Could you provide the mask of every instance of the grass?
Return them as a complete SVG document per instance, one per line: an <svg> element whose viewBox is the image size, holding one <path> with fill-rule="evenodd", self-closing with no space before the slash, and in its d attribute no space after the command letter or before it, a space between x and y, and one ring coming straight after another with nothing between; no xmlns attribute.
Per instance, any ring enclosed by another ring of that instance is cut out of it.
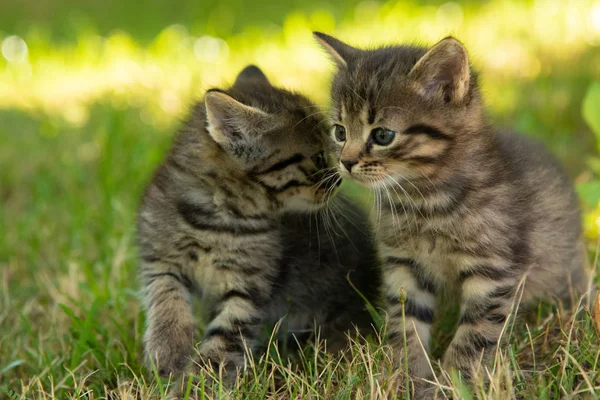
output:
<svg viewBox="0 0 600 400"><path fill-rule="evenodd" d="M137 295L136 276L136 250L134 244L134 214L140 193L170 140L170 126L160 131L140 121L138 110L116 110L108 105L98 105L91 110L89 124L78 128L16 112L3 113L3 129L7 132L16 127L21 134L10 136L11 145L0 148L0 157L14 167L1 169L2 229L0 288L0 387L16 399L108 398L113 399L160 398L165 389L164 383L140 366L144 318ZM489 389L478 388L477 398L562 398L586 393L592 399L600 385L598 335L588 312L581 312L576 320L563 319L556 310L545 308L525 326L511 327L510 346L499 353ZM355 345L346 361L338 362L319 350L309 350L298 366L289 365L272 354L251 367L255 373L245 375L231 398L263 399L267 389L283 381L276 398L301 398L339 399L373 397L384 398L401 379L376 339L367 345ZM447 340L450 319L438 332L434 345L441 348ZM464 387L456 386L446 390L457 397L468 398ZM442 308L442 315L453 313ZM14 149L29 149L20 153Z"/></svg>
<svg viewBox="0 0 600 400"><path fill-rule="evenodd" d="M134 232L135 212L141 192L164 152L188 105L207 86L232 80L239 67L256 61L276 82L304 91L321 104L326 103L329 66L308 35L313 28L331 30L358 44L419 39L430 43L451 32L466 41L483 76L483 87L495 122L540 137L554 150L578 182L596 178L597 150L594 137L581 117L581 101L591 81L600 79L600 57L594 25L579 19L592 14L592 2L583 0L574 12L564 0L554 14L531 3L490 1L480 8L472 3L462 5L461 23L447 25L452 13L438 17L439 7L409 3L361 3L358 10L281 11L281 28L263 28L243 24L223 33L203 30L205 20L189 26L140 28L142 33L108 33L118 21L138 18L134 13L120 12L117 22L102 20L97 30L79 27L57 41L39 33L43 26L28 27L23 18L14 31L0 33L0 40L13 32L22 35L30 52L25 63L12 63L0 58L0 278L0 399L106 399L160 398L168 384L140 366L144 316L140 308L136 280L137 257ZM545 304L520 324L507 326L508 347L499 352L490 374L490 388L476 387L474 394L454 379L445 393L458 398L597 398L600 386L598 332L587 309L573 317ZM405 383L401 370L394 370L377 337L366 344L355 344L346 360L339 361L326 355L320 347L308 349L291 364L274 350L253 364L230 397L248 399L308 397L318 399L385 398L396 385ZM199 60L193 53L193 43L204 33L225 38L230 55L219 64ZM436 327L433 365L447 343L456 314L452 298L441 300L442 323ZM598 209L585 208L590 257L596 253ZM11 5L12 16L20 15L17 6ZM160 19L158 10L147 20ZM289 63L300 56L305 63ZM437 375L444 386L444 372ZM67 1L58 9L70 8Z"/></svg>

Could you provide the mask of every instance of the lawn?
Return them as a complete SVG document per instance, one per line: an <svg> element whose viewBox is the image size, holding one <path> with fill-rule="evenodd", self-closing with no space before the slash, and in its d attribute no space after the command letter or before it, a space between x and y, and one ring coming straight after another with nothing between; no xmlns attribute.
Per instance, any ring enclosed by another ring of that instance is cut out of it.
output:
<svg viewBox="0 0 600 400"><path fill-rule="evenodd" d="M279 1L275 6L259 0L253 8L240 1L183 1L178 9L153 0L140 10L131 1L0 1L0 239L0 399L109 399L160 398L168 384L140 366L144 322L136 281L135 213L141 193L192 101L200 98L204 89L233 81L237 71L250 62L258 65L277 83L304 92L326 109L332 66L309 34L313 28L332 33L356 45L402 42L433 43L451 33L469 47L474 65L481 71L483 89L494 122L542 139L564 163L581 193L590 262L596 266L600 209L599 153L600 79L600 3L588 0L463 2L356 2ZM462 398L600 398L600 337L589 312L583 305L575 318L546 304L522 323L505 327L510 346L498 352L488 388L476 387L473 394L458 382L446 388L446 395ZM291 365L274 351L264 359L256 361L234 391L225 393L233 398L313 398L318 399L385 398L402 377L393 369L375 337L368 345L356 345L346 361L334 360L318 349L309 349ZM453 322L451 306L432 343L439 357ZM271 390L276 381L283 384L276 394ZM351 186L345 187L352 195L363 196Z"/></svg>

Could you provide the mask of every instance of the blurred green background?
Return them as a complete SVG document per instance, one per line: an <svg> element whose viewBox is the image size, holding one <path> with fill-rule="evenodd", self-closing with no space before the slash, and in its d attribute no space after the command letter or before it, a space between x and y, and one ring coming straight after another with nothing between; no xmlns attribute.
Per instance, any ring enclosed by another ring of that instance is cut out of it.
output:
<svg viewBox="0 0 600 400"><path fill-rule="evenodd" d="M0 378L9 383L36 378L45 388L48 383L39 373L43 368L53 371L58 360L76 369L95 345L122 339L109 355L99 350L89 367L136 365L142 320L135 297L135 211L141 191L193 100L198 100L206 88L231 83L238 71L251 62L261 67L274 82L305 93L326 110L332 65L310 35L312 30L325 31L357 46L412 42L430 45L452 33L467 45L474 65L482 72L482 87L495 123L541 138L557 154L577 182L585 212L586 234L594 248L598 234L600 187L598 154L600 133L600 0L474 1L356 1L282 0L278 1L202 0L132 2L120 0L0 0L0 284ZM94 311L98 320L114 321L82 339L75 315ZM116 378L98 373L105 381Z"/></svg>

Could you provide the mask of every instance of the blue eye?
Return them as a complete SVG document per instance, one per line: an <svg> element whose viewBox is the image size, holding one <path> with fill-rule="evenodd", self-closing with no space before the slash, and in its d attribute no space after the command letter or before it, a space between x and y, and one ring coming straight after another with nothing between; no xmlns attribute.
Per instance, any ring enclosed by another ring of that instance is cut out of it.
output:
<svg viewBox="0 0 600 400"><path fill-rule="evenodd" d="M381 146L386 146L390 144L393 140L395 136L395 132L391 130L382 128L376 128L372 130L371 135L372 138L375 143Z"/></svg>
<svg viewBox="0 0 600 400"><path fill-rule="evenodd" d="M337 125L333 125L332 130L335 137L337 141L342 142L346 141L346 131L344 127L336 124Z"/></svg>

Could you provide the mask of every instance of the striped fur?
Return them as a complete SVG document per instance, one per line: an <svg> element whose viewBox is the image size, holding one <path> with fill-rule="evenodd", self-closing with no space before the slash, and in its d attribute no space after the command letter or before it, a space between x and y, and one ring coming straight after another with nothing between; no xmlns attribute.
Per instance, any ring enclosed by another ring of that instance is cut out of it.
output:
<svg viewBox="0 0 600 400"><path fill-rule="evenodd" d="M372 322L360 297L348 284L347 274L368 298L372 299L378 288L373 237L355 226L367 225L368 221L357 207L338 195L328 206L348 210L343 214L325 207L346 234L331 235L332 223L319 214L339 183L339 177L329 172L327 153L328 137L317 111L305 97L273 87L257 67L247 67L227 91L216 90L208 92L203 102L196 105L189 120L175 139L171 150L156 172L144 195L138 218L138 233L141 262L140 276L147 316L147 328L144 340L147 363L157 363L159 374L179 373L189 366L196 342L200 342L198 363L224 364L228 372L244 366L245 348L255 349L261 341L260 331L287 315L290 330L312 330L315 322L329 341L345 339L344 333L355 324L366 330ZM210 319L202 338L198 336L190 302L197 295L207 307Z"/></svg>
<svg viewBox="0 0 600 400"><path fill-rule="evenodd" d="M383 267L383 291L387 304L390 341L401 361L403 357L403 331L407 333L410 372L416 377L431 378L431 372L424 353L416 340L417 335L428 351L429 332L435 311L435 298L439 290L457 286L462 293L460 325L442 363L470 377L482 358L494 352L519 286L524 281L522 302L529 305L537 298L555 298L565 301L585 291L589 280L585 271L578 202L571 183L556 161L543 146L525 137L493 130L488 121L477 83L477 75L470 69L465 48L453 38L445 39L429 50L420 47L394 46L370 50L356 49L326 35L316 33L317 38L339 63L332 87L332 123L343 127L346 137L339 145L340 168L345 175L374 190L379 198L380 217L377 234ZM377 127L395 132L395 138L387 145L377 145L372 134ZM402 288L408 294L405 304L406 324L401 323L402 304L398 299ZM350 170L344 167L346 159L356 163Z"/></svg>

